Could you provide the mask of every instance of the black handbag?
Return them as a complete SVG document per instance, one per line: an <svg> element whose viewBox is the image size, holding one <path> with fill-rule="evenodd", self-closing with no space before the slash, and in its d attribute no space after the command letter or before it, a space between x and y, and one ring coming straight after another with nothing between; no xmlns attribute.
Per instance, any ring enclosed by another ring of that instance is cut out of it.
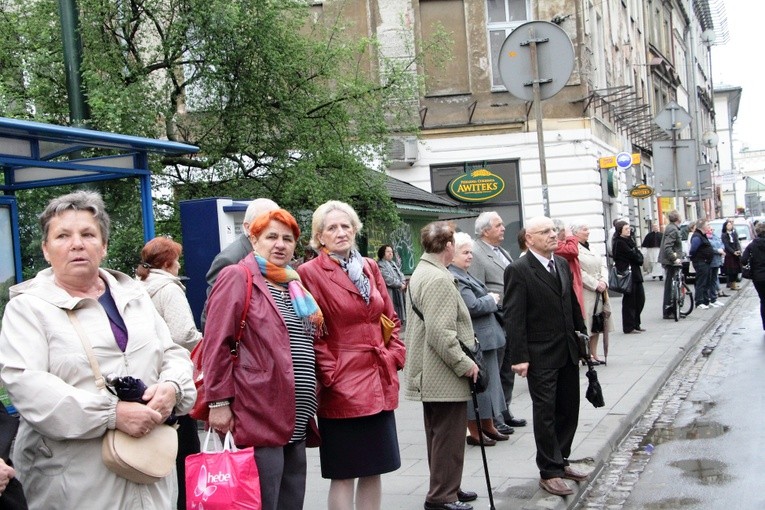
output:
<svg viewBox="0 0 765 510"><path fill-rule="evenodd" d="M595 305L593 311L590 332L591 334L600 333L604 332L605 326L605 316L603 311L597 313L598 305L601 295L601 293L596 291L596 298Z"/></svg>
<svg viewBox="0 0 765 510"><path fill-rule="evenodd" d="M463 351L478 367L478 375L475 382L473 384L476 393L481 393L487 390L489 385L489 376L484 366L482 351L480 349L480 343L476 337L473 349L471 349L460 340L460 345Z"/></svg>
<svg viewBox="0 0 765 510"><path fill-rule="evenodd" d="M626 272L620 273L617 269L615 264L609 271L609 289L615 292L624 294L632 292L632 276L631 269L628 265Z"/></svg>

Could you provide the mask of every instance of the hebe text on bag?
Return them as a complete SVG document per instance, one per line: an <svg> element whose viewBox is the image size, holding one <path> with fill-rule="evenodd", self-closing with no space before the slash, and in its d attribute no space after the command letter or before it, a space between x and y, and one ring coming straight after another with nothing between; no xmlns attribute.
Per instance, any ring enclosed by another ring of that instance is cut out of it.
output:
<svg viewBox="0 0 765 510"><path fill-rule="evenodd" d="M210 451L209 442L214 432L208 430L201 453L188 456L185 461L186 471L186 493L187 509L194 510L261 510L261 501L259 475L254 457L254 451L252 447L237 450L230 432L226 435L222 451Z"/></svg>

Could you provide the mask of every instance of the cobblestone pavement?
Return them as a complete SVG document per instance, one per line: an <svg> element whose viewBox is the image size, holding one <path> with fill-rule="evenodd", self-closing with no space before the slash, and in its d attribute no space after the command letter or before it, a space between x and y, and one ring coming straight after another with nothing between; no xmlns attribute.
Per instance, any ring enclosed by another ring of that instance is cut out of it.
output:
<svg viewBox="0 0 765 510"><path fill-rule="evenodd" d="M673 424L683 408L698 408L695 410L703 415L703 407L711 404L702 401L698 402L688 400L703 368L708 364L709 356L730 328L735 318L740 311L739 307L727 307L720 316L716 317L715 323L691 349L658 393L643 416L641 417L605 463L597 478L587 487L575 508L593 510L619 510L623 507L631 492L650 460L655 445L670 440L670 436L679 433Z"/></svg>

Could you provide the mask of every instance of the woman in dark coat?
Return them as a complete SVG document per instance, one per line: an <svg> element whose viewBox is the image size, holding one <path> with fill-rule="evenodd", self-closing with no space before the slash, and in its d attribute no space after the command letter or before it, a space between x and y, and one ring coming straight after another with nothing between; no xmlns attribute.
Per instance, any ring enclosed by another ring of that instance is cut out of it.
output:
<svg viewBox="0 0 765 510"><path fill-rule="evenodd" d="M627 222L620 221L616 223L612 247L614 262L618 271L623 273L629 267L632 273L632 288L630 292L624 294L622 302L622 326L624 334L635 334L646 330L641 327L641 315L645 301L645 297L641 267L643 262L643 257L631 236L631 228Z"/></svg>
<svg viewBox="0 0 765 510"><path fill-rule="evenodd" d="M751 273L754 286L758 293L760 301L760 312L764 331L765 329L765 222L759 222L755 227L756 238L746 247L740 261L745 265L749 264L751 268Z"/></svg>
<svg viewBox="0 0 765 510"><path fill-rule="evenodd" d="M690 244L689 253L690 259L696 272L695 286L696 292L696 307L701 310L708 309L713 301L716 301L716 295L712 295L713 286L711 265L715 251L706 235L708 224L707 220L701 219L696 222L696 229L690 239Z"/></svg>
<svg viewBox="0 0 765 510"><path fill-rule="evenodd" d="M725 251L725 257L723 264L727 278L727 287L733 290L739 290L738 283L738 275L741 271L741 247L735 227L733 219L728 219L723 227L723 232L721 237Z"/></svg>

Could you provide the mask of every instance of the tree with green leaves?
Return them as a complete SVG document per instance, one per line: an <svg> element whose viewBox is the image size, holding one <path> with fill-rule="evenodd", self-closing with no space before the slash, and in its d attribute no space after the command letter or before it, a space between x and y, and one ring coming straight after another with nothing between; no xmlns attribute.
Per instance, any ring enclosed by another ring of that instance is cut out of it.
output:
<svg viewBox="0 0 765 510"><path fill-rule="evenodd" d="M157 233L179 235L177 200L209 196L270 197L292 212L311 210L328 199L346 200L359 210L365 222L392 226L398 222L395 208L384 188L382 175L370 171L370 165L381 165L391 132L416 132L419 79L416 54L411 47L407 58L385 58L375 38L354 36L345 11L348 2L331 0L318 7L304 0L78 0L82 46L82 76L90 114L87 125L96 129L197 144L201 151L195 156L155 158L152 162L157 209ZM66 125L68 113L57 0L0 0L0 115ZM136 213L137 195L133 182L99 183L116 225L108 264L130 272L143 242ZM42 202L20 206L25 223L42 209ZM31 191L23 198L31 203L49 194ZM432 41L433 47L443 47L443 41Z"/></svg>

